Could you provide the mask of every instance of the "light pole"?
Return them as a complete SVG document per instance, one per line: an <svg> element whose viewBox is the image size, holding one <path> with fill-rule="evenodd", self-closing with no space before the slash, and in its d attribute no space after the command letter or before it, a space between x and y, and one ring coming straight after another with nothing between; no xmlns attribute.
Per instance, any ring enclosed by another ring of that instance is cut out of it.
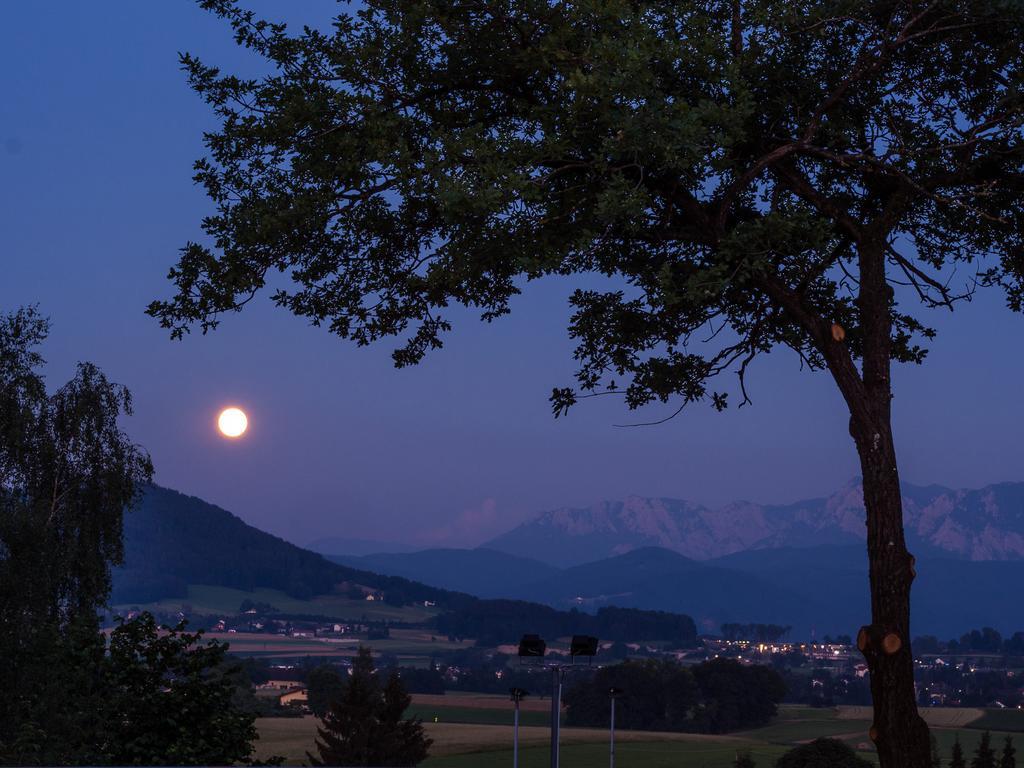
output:
<svg viewBox="0 0 1024 768"><path fill-rule="evenodd" d="M609 693L611 701L610 728L610 768L614 768L615 762L615 719L616 699L622 694L622 690L614 687L609 689Z"/></svg>
<svg viewBox="0 0 1024 768"><path fill-rule="evenodd" d="M511 699L514 703L514 733L513 756L513 768L518 768L519 725L520 702L529 692L523 689L516 687L510 688Z"/></svg>
<svg viewBox="0 0 1024 768"><path fill-rule="evenodd" d="M551 709L550 744L550 762L551 768L559 768L560 736L560 721L561 695L563 672L562 668L558 666L552 666L553 675L552 682Z"/></svg>
<svg viewBox="0 0 1024 768"><path fill-rule="evenodd" d="M550 742L550 768L559 768L560 748L560 725L562 685L565 667L552 664L552 676ZM598 638L591 636L573 635L570 645L570 657L575 661L576 657L586 657L591 660L596 656L599 643ZM535 634L522 635L518 651L520 659L533 657L542 658L546 651L546 642ZM517 748L514 748L514 760L517 756Z"/></svg>

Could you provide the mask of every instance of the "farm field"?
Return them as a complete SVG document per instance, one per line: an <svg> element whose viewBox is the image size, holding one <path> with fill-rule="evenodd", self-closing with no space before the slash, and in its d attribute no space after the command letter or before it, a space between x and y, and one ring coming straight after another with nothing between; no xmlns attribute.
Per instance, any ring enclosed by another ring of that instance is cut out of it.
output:
<svg viewBox="0 0 1024 768"><path fill-rule="evenodd" d="M763 728L727 735L709 735L618 731L615 762L622 768L730 768L738 751L749 751L760 768L770 768L781 754L800 743L827 736L844 740L874 764L874 755L867 746L870 711L866 706L825 709L783 705L776 720ZM470 768L481 764L482 757L490 764L511 764L511 704L502 696L478 694L454 694L450 696L415 695L410 713L423 717L428 734L435 742L425 766L432 768ZM955 738L970 756L983 732L976 726L991 715L1005 725L992 732L993 743L1000 745L1013 728L1020 728L1024 713L1010 710L948 709L935 708L921 711L932 726L941 754L947 761ZM261 719L256 722L261 736L256 754L260 758L282 754L288 764L301 764L314 741L316 720L308 717L299 719ZM521 710L520 757L522 768L540 768L549 764L546 701L533 700ZM562 728L562 763L577 768L602 768L608 764L607 730Z"/></svg>
<svg viewBox="0 0 1024 768"><path fill-rule="evenodd" d="M251 592L226 587L203 585L189 585L186 598L168 598L152 603L115 606L115 609L125 610L132 608L165 611L177 611L187 604L194 612L212 614L237 614L240 605L245 599L271 604L278 612L290 614L318 615L340 620L399 621L413 623L423 622L436 615L436 610L418 606L391 606L378 601L353 600L340 595L321 595L306 599L294 598L278 590L258 589Z"/></svg>

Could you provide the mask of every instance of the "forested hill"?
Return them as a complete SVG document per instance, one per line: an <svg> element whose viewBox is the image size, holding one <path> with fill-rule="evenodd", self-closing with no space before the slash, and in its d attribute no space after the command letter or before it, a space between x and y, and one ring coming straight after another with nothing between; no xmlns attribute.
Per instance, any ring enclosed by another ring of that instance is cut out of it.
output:
<svg viewBox="0 0 1024 768"><path fill-rule="evenodd" d="M352 582L384 591L387 597L398 602L429 600L451 607L460 606L471 598L395 577L382 576L330 562L320 555L303 549L249 525L230 512L197 498L151 484L135 509L124 516L125 566L115 569L112 603L148 602L167 597L185 597L187 584L209 584L247 590L258 588L279 589L298 599L328 593L342 582Z"/></svg>

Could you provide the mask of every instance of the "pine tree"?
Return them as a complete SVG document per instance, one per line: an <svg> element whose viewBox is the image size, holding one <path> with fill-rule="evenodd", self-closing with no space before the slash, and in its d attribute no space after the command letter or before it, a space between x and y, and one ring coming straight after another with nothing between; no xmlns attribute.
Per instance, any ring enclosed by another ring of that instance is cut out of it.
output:
<svg viewBox="0 0 1024 768"><path fill-rule="evenodd" d="M932 768L941 768L942 762L940 754L939 754L937 741L933 733L930 737L931 747L931 764Z"/></svg>
<svg viewBox="0 0 1024 768"><path fill-rule="evenodd" d="M1015 753L1012 737L1007 736L1005 740L1002 754L999 765L999 768L1016 768Z"/></svg>
<svg viewBox="0 0 1024 768"><path fill-rule="evenodd" d="M996 768L996 755L990 744L990 732L986 730L983 733L971 763L971 768Z"/></svg>
<svg viewBox="0 0 1024 768"><path fill-rule="evenodd" d="M952 750L951 759L949 768L966 768L966 764L962 748L960 744L958 735L957 734Z"/></svg>
<svg viewBox="0 0 1024 768"><path fill-rule="evenodd" d="M317 747L319 758L307 753L312 764L319 766L413 766L425 759L432 740L426 737L419 718L404 719L403 714L412 701L397 672L393 671L382 688L369 648L360 647L349 678L341 694L332 701L318 729Z"/></svg>

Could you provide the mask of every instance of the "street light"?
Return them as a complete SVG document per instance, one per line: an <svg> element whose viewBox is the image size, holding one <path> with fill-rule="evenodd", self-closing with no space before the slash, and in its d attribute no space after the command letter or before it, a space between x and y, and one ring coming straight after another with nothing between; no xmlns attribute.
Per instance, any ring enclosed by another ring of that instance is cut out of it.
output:
<svg viewBox="0 0 1024 768"><path fill-rule="evenodd" d="M552 664L551 728L551 768L559 768L559 751L561 700L562 685L564 668L556 664ZM582 635L573 635L570 645L570 656L574 659L579 656L591 658L597 655L599 641L597 637ZM547 649L545 641L537 634L524 634L520 640L518 654L520 658L538 658L543 657Z"/></svg>
<svg viewBox="0 0 1024 768"><path fill-rule="evenodd" d="M520 707L520 702L525 696L529 695L529 691L516 687L510 689L511 700L514 702L514 738L513 761L513 768L518 768L519 721Z"/></svg>
<svg viewBox="0 0 1024 768"><path fill-rule="evenodd" d="M614 768L615 760L615 715L616 699L622 695L623 690L613 687L609 689L609 694L611 701L610 734L610 759L609 768Z"/></svg>

